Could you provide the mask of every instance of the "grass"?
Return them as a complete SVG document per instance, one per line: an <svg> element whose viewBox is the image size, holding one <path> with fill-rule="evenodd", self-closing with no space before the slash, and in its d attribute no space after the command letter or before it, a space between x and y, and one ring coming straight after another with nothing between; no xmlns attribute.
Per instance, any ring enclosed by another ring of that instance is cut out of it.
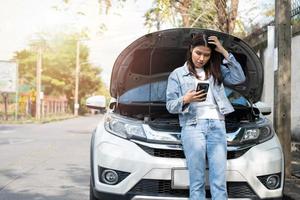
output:
<svg viewBox="0 0 300 200"><path fill-rule="evenodd" d="M17 120L12 119L6 120L8 121L2 119L0 120L0 124L21 124L38 123L47 123L51 122L64 120L67 119L75 118L76 117L72 114L63 114L59 115L54 115L48 116L39 120L33 117L28 117L23 119L19 119Z"/></svg>

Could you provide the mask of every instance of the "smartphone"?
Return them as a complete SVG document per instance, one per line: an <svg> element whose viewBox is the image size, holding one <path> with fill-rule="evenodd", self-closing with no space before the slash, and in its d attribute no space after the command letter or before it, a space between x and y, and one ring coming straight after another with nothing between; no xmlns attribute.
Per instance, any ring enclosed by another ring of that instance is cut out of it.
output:
<svg viewBox="0 0 300 200"><path fill-rule="evenodd" d="M206 93L205 97L204 95L205 99L201 101L205 101L207 96L207 93L209 88L209 83L198 83L196 89L197 92L201 90L202 90Z"/></svg>
<svg viewBox="0 0 300 200"><path fill-rule="evenodd" d="M209 83L198 83L196 89L197 92L201 90L204 90L205 93L207 93L209 88Z"/></svg>

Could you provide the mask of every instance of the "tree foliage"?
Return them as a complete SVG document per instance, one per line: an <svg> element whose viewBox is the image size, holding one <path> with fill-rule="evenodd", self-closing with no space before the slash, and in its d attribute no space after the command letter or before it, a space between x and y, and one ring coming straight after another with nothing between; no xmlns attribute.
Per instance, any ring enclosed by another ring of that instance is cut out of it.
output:
<svg viewBox="0 0 300 200"><path fill-rule="evenodd" d="M79 37L78 34L65 34L61 33L47 39L46 42L34 42L30 48L16 52L15 58L19 63L20 85L28 85L34 90L36 86L36 74L37 46L42 47L42 89L45 95L58 96L66 95L71 110L73 106L75 83L76 49L76 44ZM102 69L94 66L88 62L89 50L84 44L80 43L80 60L81 66L79 92L79 99L84 99L89 96L100 91L106 91L105 86L100 77Z"/></svg>
<svg viewBox="0 0 300 200"><path fill-rule="evenodd" d="M231 0L230 3L230 7L228 7L228 0L215 0L215 4L216 8L218 11L218 27L221 31L229 33L233 33L235 27L235 23L236 21L238 8L239 0Z"/></svg>
<svg viewBox="0 0 300 200"><path fill-rule="evenodd" d="M191 27L206 28L217 29L224 32L231 33L234 31L237 14L239 0L219 0L154 0L153 7L146 12L145 17L145 24L149 29L155 26L159 31L161 24L166 22L171 24L176 27Z"/></svg>

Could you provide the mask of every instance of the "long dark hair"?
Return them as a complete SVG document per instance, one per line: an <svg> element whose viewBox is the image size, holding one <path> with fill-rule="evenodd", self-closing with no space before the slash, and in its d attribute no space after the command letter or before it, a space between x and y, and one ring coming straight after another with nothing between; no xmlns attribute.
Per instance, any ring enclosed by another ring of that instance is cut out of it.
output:
<svg viewBox="0 0 300 200"><path fill-rule="evenodd" d="M209 47L211 50L211 55L209 60L204 66L204 70L207 78L210 75L212 75L214 79L214 85L216 82L219 86L223 81L222 76L220 68L221 62L221 58L222 58L220 53L214 50L215 49L215 45L211 44L208 43L208 36L204 34L200 33L199 33L197 34L192 35L192 38L190 47L187 52L187 62L189 71L198 79L199 79L199 77L196 71L195 66L192 60L192 49L193 49L197 46L202 46Z"/></svg>

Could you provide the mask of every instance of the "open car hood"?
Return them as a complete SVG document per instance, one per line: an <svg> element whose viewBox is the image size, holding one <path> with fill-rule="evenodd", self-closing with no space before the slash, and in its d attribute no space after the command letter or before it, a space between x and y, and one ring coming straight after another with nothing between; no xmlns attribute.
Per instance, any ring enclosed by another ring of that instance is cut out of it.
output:
<svg viewBox="0 0 300 200"><path fill-rule="evenodd" d="M165 92L166 82L169 75L174 69L183 65L186 60L186 52L189 46L192 34L201 32L209 35L213 35L217 36L225 48L234 55L241 65L246 77L246 81L239 85L225 85L228 87L237 91L253 103L259 101L261 97L263 85L263 67L261 61L249 45L240 39L224 33L205 29L183 28L177 28L151 33L143 36L132 43L120 53L114 64L112 72L110 87L110 92L111 96L117 99L125 95L124 102L131 103L127 100L131 90L135 94L141 92L150 93L154 89L151 85L158 83L161 91L160 97L160 101L165 101ZM152 96L148 99L141 99L136 101L153 101Z"/></svg>

